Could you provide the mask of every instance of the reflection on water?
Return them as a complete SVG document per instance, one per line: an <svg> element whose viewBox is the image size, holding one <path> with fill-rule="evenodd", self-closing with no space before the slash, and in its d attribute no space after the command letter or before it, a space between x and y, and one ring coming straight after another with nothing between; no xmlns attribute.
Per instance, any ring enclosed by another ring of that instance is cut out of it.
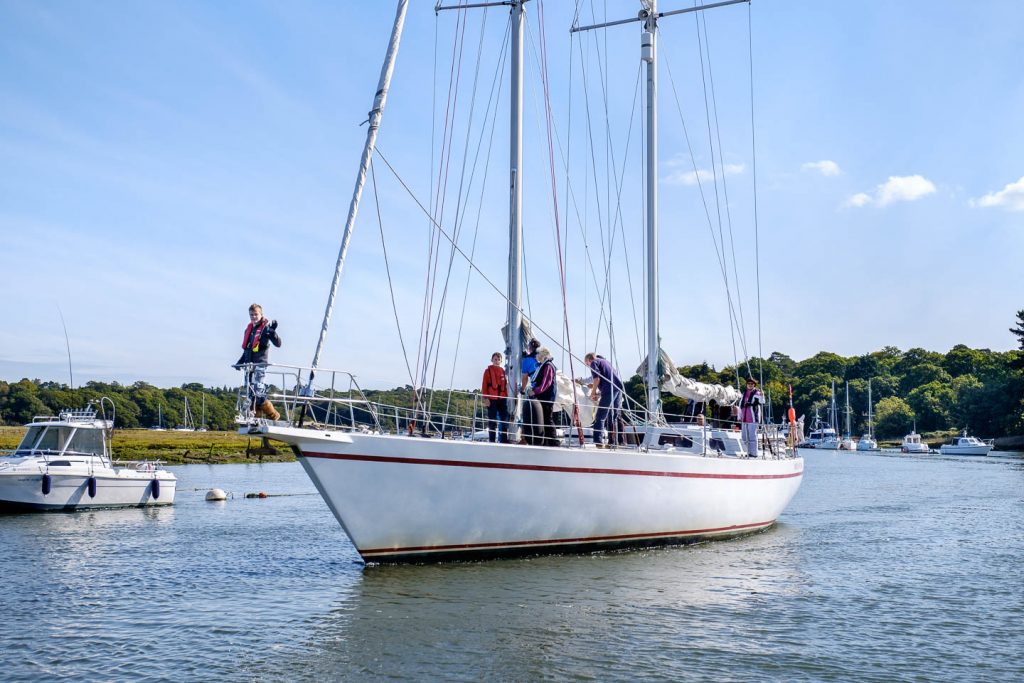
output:
<svg viewBox="0 0 1024 683"><path fill-rule="evenodd" d="M745 539L686 547L575 557L554 557L435 566L374 568L365 572L355 588L334 603L329 614L316 625L303 658L313 678L337 676L341 672L358 675L411 676L418 670L445 672L446 678L501 679L511 671L524 681L553 676L602 678L628 660L633 676L665 675L664 667L685 660L687 652L725 647L736 637L736 616L756 609L758 604L798 591L807 578L800 572L798 554L784 549L797 531L784 527Z"/></svg>
<svg viewBox="0 0 1024 683"><path fill-rule="evenodd" d="M444 565L365 568L298 464L176 467L179 489L175 507L0 517L0 570L6 585L0 596L0 669L4 680L91 679L364 680L378 678L457 680L613 679L700 680L1021 680L1024 612L1024 457L970 458L916 457L808 452L804 485L776 528L749 537L678 548ZM205 490L217 486L235 494L226 503L205 503ZM261 500L245 499L246 491L284 494Z"/></svg>

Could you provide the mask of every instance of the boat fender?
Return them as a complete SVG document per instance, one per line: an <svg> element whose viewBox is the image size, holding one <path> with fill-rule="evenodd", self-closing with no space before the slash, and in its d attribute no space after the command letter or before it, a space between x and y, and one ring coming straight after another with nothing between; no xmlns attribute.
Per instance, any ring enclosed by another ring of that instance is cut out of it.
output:
<svg viewBox="0 0 1024 683"><path fill-rule="evenodd" d="M159 479L154 478L151 482L151 487L152 497L155 499L159 499L160 495L160 483Z"/></svg>
<svg viewBox="0 0 1024 683"><path fill-rule="evenodd" d="M96 494L97 486L97 482L95 477L89 477L87 481L87 488L88 494L90 498L95 498Z"/></svg>
<svg viewBox="0 0 1024 683"><path fill-rule="evenodd" d="M48 474L43 474L42 476L41 489L44 496L49 494L51 492L52 484L52 477Z"/></svg>

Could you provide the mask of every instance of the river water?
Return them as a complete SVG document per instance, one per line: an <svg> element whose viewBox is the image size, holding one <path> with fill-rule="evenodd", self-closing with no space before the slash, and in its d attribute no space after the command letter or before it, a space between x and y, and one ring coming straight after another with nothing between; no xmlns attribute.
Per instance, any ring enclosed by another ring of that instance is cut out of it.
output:
<svg viewBox="0 0 1024 683"><path fill-rule="evenodd" d="M429 566L365 567L298 464L179 466L179 494L174 508L0 516L0 616L0 679L11 680L375 680L532 681L536 680L897 681L1024 681L1024 454L977 458L847 454L807 451L805 483L775 529L739 539L679 548ZM217 486L235 494L225 503L205 503L205 490ZM245 499L245 492L276 494L266 499Z"/></svg>

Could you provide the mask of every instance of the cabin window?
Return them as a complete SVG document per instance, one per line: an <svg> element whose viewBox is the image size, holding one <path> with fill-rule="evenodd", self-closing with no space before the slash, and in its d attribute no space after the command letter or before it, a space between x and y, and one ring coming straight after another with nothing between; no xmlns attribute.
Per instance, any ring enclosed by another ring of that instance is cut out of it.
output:
<svg viewBox="0 0 1024 683"><path fill-rule="evenodd" d="M104 452L102 431L98 429L84 429L78 428L74 434L70 442L69 450L75 452L102 455Z"/></svg>
<svg viewBox="0 0 1024 683"><path fill-rule="evenodd" d="M46 464L51 467L62 466L66 466L70 467L72 462L65 460L56 460L54 461L50 461Z"/></svg>
<svg viewBox="0 0 1024 683"><path fill-rule="evenodd" d="M27 432L21 443L17 449L17 451L31 451L43 430L43 427L30 427Z"/></svg>
<svg viewBox="0 0 1024 683"><path fill-rule="evenodd" d="M664 433L659 436L659 446L670 446L678 448L692 448L693 442L691 438L689 437L677 434L664 434Z"/></svg>
<svg viewBox="0 0 1024 683"><path fill-rule="evenodd" d="M61 438L60 430L55 428L45 428L41 437L38 442L34 447L36 450L49 451L54 451L58 452L62 449L63 443L65 439Z"/></svg>

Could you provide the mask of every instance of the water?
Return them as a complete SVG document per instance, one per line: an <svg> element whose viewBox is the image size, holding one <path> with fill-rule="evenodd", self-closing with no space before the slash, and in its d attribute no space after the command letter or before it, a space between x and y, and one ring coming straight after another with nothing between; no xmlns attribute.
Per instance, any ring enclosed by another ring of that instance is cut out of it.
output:
<svg viewBox="0 0 1024 683"><path fill-rule="evenodd" d="M5 680L362 680L383 678L469 681L563 679L581 680L976 681L1024 680L1024 454L980 458L920 457L807 452L805 484L775 529L737 540L657 550L429 566L365 568L297 463L176 467L180 490L171 509L1 516L0 676ZM206 503L203 493L215 485L237 496L225 503ZM257 490L289 495L253 501L239 496Z"/></svg>

